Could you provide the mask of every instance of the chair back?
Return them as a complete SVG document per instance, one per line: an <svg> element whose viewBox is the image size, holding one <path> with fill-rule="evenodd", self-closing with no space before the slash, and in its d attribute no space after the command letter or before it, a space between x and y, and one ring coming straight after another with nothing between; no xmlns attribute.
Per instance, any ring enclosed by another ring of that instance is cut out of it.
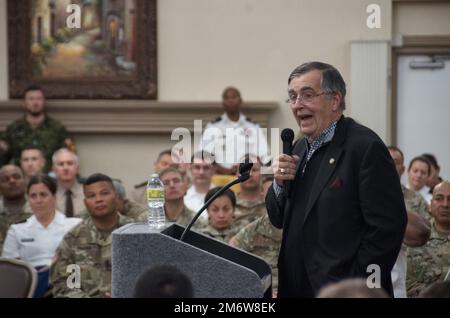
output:
<svg viewBox="0 0 450 318"><path fill-rule="evenodd" d="M32 298L36 289L37 281L37 271L29 264L20 260L0 258L0 298Z"/></svg>

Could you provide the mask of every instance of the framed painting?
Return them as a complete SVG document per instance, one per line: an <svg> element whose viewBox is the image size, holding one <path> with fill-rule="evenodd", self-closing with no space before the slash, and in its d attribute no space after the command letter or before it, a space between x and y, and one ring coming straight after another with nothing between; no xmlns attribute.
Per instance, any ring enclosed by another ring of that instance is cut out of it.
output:
<svg viewBox="0 0 450 318"><path fill-rule="evenodd" d="M156 0L8 0L9 83L10 98L21 98L26 87L31 84L43 86L47 98L70 99L157 99L157 63Z"/></svg>

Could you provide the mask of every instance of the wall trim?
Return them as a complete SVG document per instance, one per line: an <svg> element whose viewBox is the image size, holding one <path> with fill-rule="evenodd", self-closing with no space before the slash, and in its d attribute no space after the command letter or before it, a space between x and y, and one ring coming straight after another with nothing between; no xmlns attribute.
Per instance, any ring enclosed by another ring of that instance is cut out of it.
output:
<svg viewBox="0 0 450 318"><path fill-rule="evenodd" d="M123 134L152 133L167 133L178 127L184 127L193 132L194 120L202 120L204 127L208 122L223 114L222 102L164 102L129 100L48 100L45 105L49 115L61 121L67 128L70 133L84 134L97 133L105 134L118 133ZM245 102L243 106L243 112L250 118L264 127L268 127L269 117L273 111L279 107L277 102ZM0 131L4 131L8 124L23 115L22 100L0 101Z"/></svg>

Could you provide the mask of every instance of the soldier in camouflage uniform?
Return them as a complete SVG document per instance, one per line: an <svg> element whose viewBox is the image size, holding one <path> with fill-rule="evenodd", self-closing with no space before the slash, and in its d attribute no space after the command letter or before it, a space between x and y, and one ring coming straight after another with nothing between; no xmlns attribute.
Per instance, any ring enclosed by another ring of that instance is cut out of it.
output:
<svg viewBox="0 0 450 318"><path fill-rule="evenodd" d="M94 174L87 179L84 185L85 203L91 217L85 219L65 236L56 253L56 262L51 271L51 281L53 285L53 293L55 297L111 297L111 256L112 232L126 224L134 221L122 215L118 212L116 205L116 193L110 178L100 174ZM72 264L79 266L81 276L80 278L81 288L73 288L68 283L76 281L71 279L72 272L67 272Z"/></svg>
<svg viewBox="0 0 450 318"><path fill-rule="evenodd" d="M195 213L187 208L184 203L184 195L186 192L187 187L182 174L177 168L170 167L160 171L160 178L164 185L165 189L165 204L164 208L167 221L176 223L184 226L188 225L195 215ZM204 223L199 218L192 229L198 229L204 226Z"/></svg>
<svg viewBox="0 0 450 318"><path fill-rule="evenodd" d="M125 189L121 182L117 180L113 180L113 184L117 195L117 208L121 214L128 217L136 220L136 222L147 222L148 214L148 208L145 206L127 199Z"/></svg>
<svg viewBox="0 0 450 318"><path fill-rule="evenodd" d="M429 212L429 207L422 195L420 195L420 193L413 191L407 188L403 185L401 185L406 207L408 211L413 211L424 217L429 221L431 221L432 217L430 213Z"/></svg>
<svg viewBox="0 0 450 318"><path fill-rule="evenodd" d="M267 214L260 217L243 228L229 241L231 245L263 258L272 268L272 286L275 291L277 289L278 281L278 271L277 266L279 251L281 245L282 231L276 228L271 224Z"/></svg>
<svg viewBox="0 0 450 318"><path fill-rule="evenodd" d="M159 173L163 170L167 168L172 167L176 168L179 166L173 162L171 154L171 150L164 150L159 154L157 159L153 165L154 173ZM133 201L143 205L147 204L146 188L148 180L146 180L136 185L135 185L130 197Z"/></svg>
<svg viewBox="0 0 450 318"><path fill-rule="evenodd" d="M436 282L446 279L450 279L449 275L450 265L450 182L445 181L434 187L430 210L431 214L433 218L432 223L432 230L430 239L427 244L419 248L409 249L408 259L407 290L409 297L415 297L427 287Z"/></svg>
<svg viewBox="0 0 450 318"><path fill-rule="evenodd" d="M407 188L401 183L401 186L407 210L415 212L424 217L429 221L431 221L431 216L429 212L429 207L425 200L420 193L411 190ZM397 147L393 146L389 146L388 149L391 156L394 161L397 172L400 178L403 174L405 170L403 152Z"/></svg>
<svg viewBox="0 0 450 318"><path fill-rule="evenodd" d="M233 224L233 218L236 205L236 197L233 191L228 189L221 195L211 202L207 209L208 215L208 224L204 227L200 229L200 232L204 234L227 243L237 232L238 228ZM205 203L222 188L216 187L207 192L205 199Z"/></svg>
<svg viewBox="0 0 450 318"><path fill-rule="evenodd" d="M261 185L262 181L261 174L261 161L256 157L250 157L252 158L246 157L253 162L250 178L240 185L240 192L237 197L234 224L240 230L250 223L267 213L267 212L264 200L261 194Z"/></svg>
<svg viewBox="0 0 450 318"><path fill-rule="evenodd" d="M48 172L51 168L53 152L60 148L74 146L69 137L68 132L62 124L46 115L44 107L45 100L44 95L41 89L37 87L30 87L25 91L24 106L26 113L24 117L16 120L7 127L5 132L0 137L0 164L8 163L12 158L13 164L20 165L20 159L22 150L27 147L34 146L41 149L46 160L44 171Z"/></svg>
<svg viewBox="0 0 450 318"><path fill-rule="evenodd" d="M26 185L24 175L19 167L12 165L5 165L0 170L0 192L3 196L3 200L0 203L0 252L2 251L5 238L10 225L28 219L32 214L31 208L29 206L25 196L25 191Z"/></svg>

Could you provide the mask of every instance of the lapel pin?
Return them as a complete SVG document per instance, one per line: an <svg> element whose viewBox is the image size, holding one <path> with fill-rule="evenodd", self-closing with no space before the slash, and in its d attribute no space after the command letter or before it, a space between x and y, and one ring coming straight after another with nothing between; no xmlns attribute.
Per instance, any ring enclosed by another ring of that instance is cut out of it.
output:
<svg viewBox="0 0 450 318"><path fill-rule="evenodd" d="M332 157L329 161L330 164L334 164L335 163L335 159L333 158Z"/></svg>

